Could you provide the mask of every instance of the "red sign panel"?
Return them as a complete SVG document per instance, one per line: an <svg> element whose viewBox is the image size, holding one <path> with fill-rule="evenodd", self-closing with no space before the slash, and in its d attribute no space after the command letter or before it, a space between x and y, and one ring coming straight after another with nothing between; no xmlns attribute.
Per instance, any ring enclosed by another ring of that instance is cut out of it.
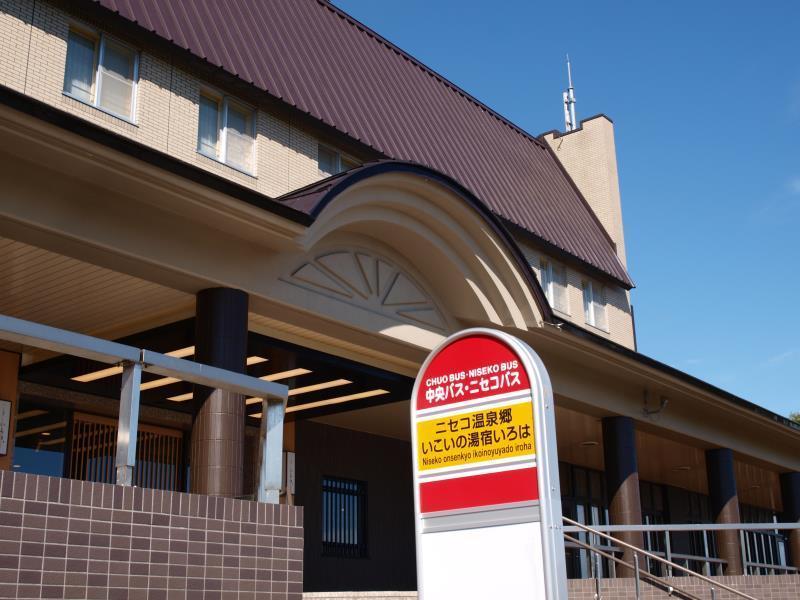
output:
<svg viewBox="0 0 800 600"><path fill-rule="evenodd" d="M539 499L537 476L533 408L529 378L520 358L514 349L498 338L477 334L458 339L441 349L429 362L419 379L415 401L416 464L420 512L424 514L469 510L483 507L531 502Z"/></svg>
<svg viewBox="0 0 800 600"><path fill-rule="evenodd" d="M422 376L417 399L417 410L422 410L436 406L459 403L486 396L528 389L530 385L527 376L515 352L499 340L488 336L477 336L459 339L442 349L429 364Z"/></svg>

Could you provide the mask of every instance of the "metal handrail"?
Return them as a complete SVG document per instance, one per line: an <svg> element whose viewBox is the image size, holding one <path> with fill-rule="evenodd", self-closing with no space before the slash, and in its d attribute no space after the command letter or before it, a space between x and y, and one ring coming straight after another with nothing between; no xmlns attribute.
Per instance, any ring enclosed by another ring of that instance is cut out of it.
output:
<svg viewBox="0 0 800 600"><path fill-rule="evenodd" d="M281 450L283 446L283 424L288 396L287 386L239 373L135 347L0 314L0 339L95 361L119 365L122 378L117 432L116 457L116 480L118 485L128 486L132 485L136 454L139 413L141 377L144 371L197 384L262 398L262 418L259 451L258 498L260 502L278 504L282 475Z"/></svg>
<svg viewBox="0 0 800 600"><path fill-rule="evenodd" d="M800 522L793 522L789 523L760 523L704 524L672 524L650 525L599 525L594 527L593 531L610 533L629 532L688 532L701 530L712 531L742 530L751 531L794 530L800 530ZM564 527L565 532L576 532L583 529L583 525L578 524Z"/></svg>
<svg viewBox="0 0 800 600"><path fill-rule="evenodd" d="M745 574L755 569L761 569L770 570L776 573L799 573L800 569L787 564L760 562L756 560L750 560L749 552L746 548L746 541L750 539L748 534L773 538L779 541L785 541L785 535L781 531L787 532L800 530L800 523L796 522L789 523L738 523L720 524L716 523L698 524L619 525L598 525L593 527L596 531L608 533L631 532L642 532L648 534L665 534L666 551L650 550L658 555L664 556L668 560L675 559L700 562L706 564L704 570L707 575L711 575L711 569L725 564L724 560L707 555L699 555L677 554L670 551L670 533L701 533L705 535L719 531L738 531L741 538L742 558ZM564 532L580 532L581 528L574 526L564 526Z"/></svg>
<svg viewBox="0 0 800 600"><path fill-rule="evenodd" d="M565 533L564 536L572 545L583 548L601 557L626 567L638 574L642 574L638 565L638 559L633 565L611 554L598 549L597 547L581 541ZM643 574L643 579L655 581L657 585L662 587L671 593L677 592L683 596L688 600L702 600L702 599L685 590L673 585L662 578L646 571ZM639 598L638 585L637 579L637 591L636 598ZM599 600L599 589L596 596Z"/></svg>
<svg viewBox="0 0 800 600"><path fill-rule="evenodd" d="M678 564L660 557L655 554L622 541L598 530L587 526L566 517L562 517L567 524L608 540L615 544L634 551L637 555L640 554L646 557L666 565L672 569L677 569L710 585L718 587L739 597L748 600L757 600L756 598L732 588L689 569Z"/></svg>

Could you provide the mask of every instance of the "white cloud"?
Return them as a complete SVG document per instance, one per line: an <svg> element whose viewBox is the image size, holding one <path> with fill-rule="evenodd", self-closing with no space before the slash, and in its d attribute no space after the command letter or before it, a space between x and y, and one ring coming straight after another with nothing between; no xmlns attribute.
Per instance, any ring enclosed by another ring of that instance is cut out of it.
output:
<svg viewBox="0 0 800 600"><path fill-rule="evenodd" d="M763 363L765 365L779 365L784 363L795 356L798 355L798 351L794 349L791 349L786 351L773 355L767 358Z"/></svg>
<svg viewBox="0 0 800 600"><path fill-rule="evenodd" d="M794 176L788 181L787 188L790 193L794 195L800 195L800 176Z"/></svg>

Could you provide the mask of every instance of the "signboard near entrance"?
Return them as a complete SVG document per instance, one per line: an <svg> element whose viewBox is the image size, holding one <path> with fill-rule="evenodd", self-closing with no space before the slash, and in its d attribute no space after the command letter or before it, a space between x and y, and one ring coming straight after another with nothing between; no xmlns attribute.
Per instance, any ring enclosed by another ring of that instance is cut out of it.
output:
<svg viewBox="0 0 800 600"><path fill-rule="evenodd" d="M566 580L552 391L546 369L537 355L527 345L512 336L488 329L470 329L451 336L431 353L423 365L415 383L411 406L418 584L421 600L472 599L484 598L566 600Z"/></svg>

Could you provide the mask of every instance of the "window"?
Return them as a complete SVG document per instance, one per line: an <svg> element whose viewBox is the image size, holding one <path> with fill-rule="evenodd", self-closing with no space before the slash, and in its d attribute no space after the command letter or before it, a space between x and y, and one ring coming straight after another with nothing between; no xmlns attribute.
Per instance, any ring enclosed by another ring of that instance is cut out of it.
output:
<svg viewBox="0 0 800 600"><path fill-rule="evenodd" d="M70 29L68 36L64 86L64 93L76 99L128 120L132 120L134 116L136 84L138 76L138 53L126 46L110 39L103 34L93 35Z"/></svg>
<svg viewBox="0 0 800 600"><path fill-rule="evenodd" d="M583 524L590 526L602 526L609 523L609 519L603 472L584 468L565 463L559 463L562 500L562 510L565 515ZM567 546L566 551L567 574L569 578L587 578L591 576L592 570L591 564L592 556L586 550L573 546ZM585 543L602 544L602 539L581 532L573 535ZM603 576L608 576L613 567L608 560L604 559L600 561Z"/></svg>
<svg viewBox="0 0 800 600"><path fill-rule="evenodd" d="M564 266L556 264L548 260L543 259L540 263L541 285L549 303L554 309L566 314L569 314L569 307L566 280L566 270Z"/></svg>
<svg viewBox="0 0 800 600"><path fill-rule="evenodd" d="M254 111L230 98L201 93L199 104L198 152L246 173L252 173L254 169L253 160L255 135L254 131L255 117Z"/></svg>
<svg viewBox="0 0 800 600"><path fill-rule="evenodd" d="M366 557L366 484L363 482L324 476L322 486L322 552L324 556L359 558Z"/></svg>
<svg viewBox="0 0 800 600"><path fill-rule="evenodd" d="M585 318L586 323L602 330L608 331L606 312L605 290L604 287L589 281L583 281L583 299Z"/></svg>
<svg viewBox="0 0 800 600"><path fill-rule="evenodd" d="M338 152L326 146L318 144L318 168L320 176L327 177L333 175L355 168L357 164L355 161L343 156Z"/></svg>

